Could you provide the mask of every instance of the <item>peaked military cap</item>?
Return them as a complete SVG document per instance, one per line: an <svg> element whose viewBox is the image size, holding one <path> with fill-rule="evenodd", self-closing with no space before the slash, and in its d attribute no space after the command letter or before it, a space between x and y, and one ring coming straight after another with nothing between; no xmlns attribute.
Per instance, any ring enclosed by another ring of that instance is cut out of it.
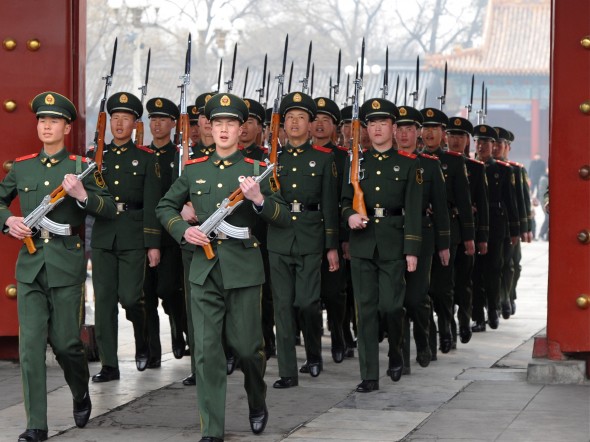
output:
<svg viewBox="0 0 590 442"><path fill-rule="evenodd" d="M313 99L317 107L317 114L325 114L331 117L336 125L338 125L340 121L341 117L341 112L337 104L332 100L328 98L324 97L320 97Z"/></svg>
<svg viewBox="0 0 590 442"><path fill-rule="evenodd" d="M473 133L473 137L477 139L481 138L486 139L490 139L494 141L498 141L498 135L495 129L489 125L481 124L483 125L478 125L474 127Z"/></svg>
<svg viewBox="0 0 590 442"><path fill-rule="evenodd" d="M192 122L196 122L198 121L199 113L198 107L195 105L190 105L188 106L187 107L187 113L189 117L189 121Z"/></svg>
<svg viewBox="0 0 590 442"><path fill-rule="evenodd" d="M215 92L207 92L202 94L201 94L196 98L195 103L196 106L198 110L198 113L202 113L208 100L216 94Z"/></svg>
<svg viewBox="0 0 590 442"><path fill-rule="evenodd" d="M514 142L515 138L515 136L513 132L512 131L508 131L509 135L509 140L508 138L509 143L510 143Z"/></svg>
<svg viewBox="0 0 590 442"><path fill-rule="evenodd" d="M283 117L289 110L295 109L299 109L307 112L310 116L312 121L314 119L317 111L317 106L313 99L308 95L301 92L293 92L283 97L280 106L280 113Z"/></svg>
<svg viewBox="0 0 590 442"><path fill-rule="evenodd" d="M146 104L146 108L149 117L156 116L162 116L172 118L173 120L177 120L180 114L178 107L175 103L168 99L159 97L156 97L149 100Z"/></svg>
<svg viewBox="0 0 590 442"><path fill-rule="evenodd" d="M362 116L361 120L367 122L373 119L391 118L394 122L399 114L397 108L391 101L380 98L373 98L368 100L361 106L360 113Z"/></svg>
<svg viewBox="0 0 590 442"><path fill-rule="evenodd" d="M446 114L438 109L429 107L430 108L425 108L420 111L422 115L423 119L422 126L428 126L441 125L447 127L449 120Z"/></svg>
<svg viewBox="0 0 590 442"><path fill-rule="evenodd" d="M249 116L256 118L262 125L265 120L265 110L263 106L257 101L252 99L246 99L242 99L248 108L249 112Z"/></svg>
<svg viewBox="0 0 590 442"><path fill-rule="evenodd" d="M107 112L111 115L115 112L125 112L130 113L134 115L138 118L142 116L143 112L143 106L140 100L134 95L130 93L124 92L121 92L114 94L108 99L106 104Z"/></svg>
<svg viewBox="0 0 590 442"><path fill-rule="evenodd" d="M449 123L446 128L446 132L451 133L463 133L471 135L473 134L473 127L472 123L468 120L464 118L460 117L452 117L449 119Z"/></svg>
<svg viewBox="0 0 590 442"><path fill-rule="evenodd" d="M398 113L399 115L395 123L399 126L405 126L413 124L417 126L421 126L423 122L423 118L421 113L416 108L408 106L400 106L398 109Z"/></svg>
<svg viewBox="0 0 590 442"><path fill-rule="evenodd" d="M237 119L242 123L248 119L249 113L248 108L244 101L239 97L235 95L227 93L219 93L210 98L207 102L205 106L204 112L207 119L212 120L216 118L233 118Z"/></svg>
<svg viewBox="0 0 590 442"><path fill-rule="evenodd" d="M498 135L498 140L509 141L510 137L509 131L501 127L494 127Z"/></svg>
<svg viewBox="0 0 590 442"><path fill-rule="evenodd" d="M49 91L50 92L45 92L38 95L32 100L31 106L37 117L49 116L63 118L69 122L74 121L77 117L76 109L73 103L66 97L58 93Z"/></svg>
<svg viewBox="0 0 590 442"><path fill-rule="evenodd" d="M340 111L341 115L341 121L342 123L346 122L350 122L352 119L352 107L351 105L343 107Z"/></svg>

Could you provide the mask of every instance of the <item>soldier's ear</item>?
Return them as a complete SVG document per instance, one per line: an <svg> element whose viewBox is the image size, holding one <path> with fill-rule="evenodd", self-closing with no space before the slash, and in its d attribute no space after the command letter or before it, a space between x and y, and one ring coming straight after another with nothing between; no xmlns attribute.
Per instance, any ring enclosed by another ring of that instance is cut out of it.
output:
<svg viewBox="0 0 590 442"><path fill-rule="evenodd" d="M65 119L64 134L64 135L68 135L71 131L72 126L71 123L66 120Z"/></svg>

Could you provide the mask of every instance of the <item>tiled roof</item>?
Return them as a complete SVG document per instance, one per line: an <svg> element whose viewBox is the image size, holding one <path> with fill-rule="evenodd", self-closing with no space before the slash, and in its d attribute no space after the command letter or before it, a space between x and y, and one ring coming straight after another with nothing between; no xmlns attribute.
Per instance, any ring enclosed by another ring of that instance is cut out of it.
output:
<svg viewBox="0 0 590 442"><path fill-rule="evenodd" d="M550 0L489 0L484 26L483 41L481 47L465 49L458 48L451 54L428 56L427 63L431 68L440 69L444 67L444 62L448 61L450 71L469 74L484 73L498 75L534 75L549 76L551 15Z"/></svg>

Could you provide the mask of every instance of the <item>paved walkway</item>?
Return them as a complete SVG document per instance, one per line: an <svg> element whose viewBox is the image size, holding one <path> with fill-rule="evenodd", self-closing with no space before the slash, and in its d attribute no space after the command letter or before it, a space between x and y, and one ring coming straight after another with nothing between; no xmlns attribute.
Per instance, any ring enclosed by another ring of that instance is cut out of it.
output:
<svg viewBox="0 0 590 442"><path fill-rule="evenodd" d="M468 345L459 344L458 350L441 356L427 368L422 368L412 361L412 374L393 384L385 374L387 359L385 346L381 346L381 390L368 394L355 393L354 388L360 380L357 357L336 365L331 361L328 338L324 338L324 371L317 379L301 375L299 387L287 390L275 390L271 386L278 375L276 358L269 361L266 379L269 386L267 398L270 414L269 424L263 435L255 436L249 431L248 410L241 373L237 372L228 378L226 429L226 441L431 441L590 441L590 385L533 385L526 382L526 369L532 353L532 337L545 329L546 318L547 242L537 242L523 246L523 272L519 285L516 315L507 321L502 320L498 330L476 334ZM131 325L120 314L121 381L90 385L94 409L91 420L84 430L73 427L71 395L56 364L52 361L48 370L49 412L50 437L57 441L196 441L200 436L195 387L183 387L180 381L190 372L189 359L176 360L172 357L166 317L161 313L162 341L165 353L161 368L140 373L134 367ZM25 421L18 365L0 361L0 441L14 441L24 428ZM90 363L91 375L99 370L99 363ZM299 362L304 360L303 348L298 348Z"/></svg>

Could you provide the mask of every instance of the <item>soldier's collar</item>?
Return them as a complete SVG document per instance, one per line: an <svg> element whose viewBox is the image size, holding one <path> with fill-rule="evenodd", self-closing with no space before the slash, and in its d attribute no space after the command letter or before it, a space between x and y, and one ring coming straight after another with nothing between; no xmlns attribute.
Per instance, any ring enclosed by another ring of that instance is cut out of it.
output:
<svg viewBox="0 0 590 442"><path fill-rule="evenodd" d="M244 159L242 154L239 150L235 150L237 151L226 157L221 158L215 150L211 156L211 160L214 165L218 167L225 166L223 167L228 167L236 163L241 159Z"/></svg>
<svg viewBox="0 0 590 442"><path fill-rule="evenodd" d="M381 160L389 158L394 150L393 147L390 148L385 151L381 152L371 147L371 155L381 161Z"/></svg>
<svg viewBox="0 0 590 442"><path fill-rule="evenodd" d="M292 146L289 142L286 146L286 151L291 154L297 153L298 154L302 153L308 150L309 144L308 142L296 147Z"/></svg>
<svg viewBox="0 0 590 442"><path fill-rule="evenodd" d="M117 145L114 141L114 140L111 142L110 149L115 152L118 151L124 152L129 149L135 146L132 140L131 139L125 143L121 145Z"/></svg>
<svg viewBox="0 0 590 442"><path fill-rule="evenodd" d="M215 145L214 143L210 145L207 146L203 144L204 143L200 140L197 145L198 150L207 155L212 155L215 151Z"/></svg>
<svg viewBox="0 0 590 442"><path fill-rule="evenodd" d="M65 147L55 154L50 156L46 153L44 149L42 149L39 158L42 164L49 164L54 165L58 163L64 159L68 157L69 154Z"/></svg>

